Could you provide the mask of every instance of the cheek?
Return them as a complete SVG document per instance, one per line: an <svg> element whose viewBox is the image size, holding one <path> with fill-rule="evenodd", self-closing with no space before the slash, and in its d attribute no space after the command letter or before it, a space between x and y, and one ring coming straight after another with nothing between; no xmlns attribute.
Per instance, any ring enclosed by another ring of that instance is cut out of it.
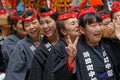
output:
<svg viewBox="0 0 120 80"><path fill-rule="evenodd" d="M49 27L52 29L56 29L56 24L55 23L51 23L50 25L49 23Z"/></svg>

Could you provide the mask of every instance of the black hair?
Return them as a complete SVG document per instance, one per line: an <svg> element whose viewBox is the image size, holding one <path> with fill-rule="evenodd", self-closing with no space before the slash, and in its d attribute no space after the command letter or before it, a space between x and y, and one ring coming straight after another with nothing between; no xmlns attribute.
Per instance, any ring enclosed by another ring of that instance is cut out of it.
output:
<svg viewBox="0 0 120 80"><path fill-rule="evenodd" d="M86 27L87 24L91 24L97 22L99 23L102 22L102 19L100 15L96 13L88 13L83 15L82 15L79 20L79 26Z"/></svg>
<svg viewBox="0 0 120 80"><path fill-rule="evenodd" d="M102 22L102 18L98 13L90 12L92 13L88 13L81 15L81 17L79 19L79 26L84 27L85 28L87 24L91 24L97 22L99 23ZM80 9L85 9L90 7L92 6L84 6Z"/></svg>
<svg viewBox="0 0 120 80"><path fill-rule="evenodd" d="M102 10L98 12L101 16L103 16L107 14L110 14L110 10L108 9L102 9Z"/></svg>
<svg viewBox="0 0 120 80"><path fill-rule="evenodd" d="M25 11L22 17L25 18L23 19L30 17L28 16L33 16L34 15L34 11L32 9L30 10ZM22 21L22 24L24 30L24 21ZM39 22L39 17L37 13L37 18Z"/></svg>
<svg viewBox="0 0 120 80"><path fill-rule="evenodd" d="M56 22L58 33L60 38L63 38L64 36L61 32L60 30L63 29L65 29L65 22L64 24L65 20L59 20Z"/></svg>
<svg viewBox="0 0 120 80"><path fill-rule="evenodd" d="M16 26L19 20L12 19L10 14L8 17L8 21L11 26L11 33L16 33L16 32L13 28L13 26ZM22 16L23 12L21 11L16 11L13 15L17 17L18 17Z"/></svg>
<svg viewBox="0 0 120 80"><path fill-rule="evenodd" d="M53 10L50 8L42 8L38 11L41 13L43 13ZM59 15L56 11L55 13L51 14L50 17L56 21Z"/></svg>
<svg viewBox="0 0 120 80"><path fill-rule="evenodd" d="M111 11L108 9L102 9L102 10L98 12L101 17L105 15L110 14L110 17L112 21L111 15Z"/></svg>

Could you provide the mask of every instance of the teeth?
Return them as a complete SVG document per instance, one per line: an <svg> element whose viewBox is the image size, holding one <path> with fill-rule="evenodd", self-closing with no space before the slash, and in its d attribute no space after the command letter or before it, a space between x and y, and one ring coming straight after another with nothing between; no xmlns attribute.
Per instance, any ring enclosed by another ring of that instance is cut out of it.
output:
<svg viewBox="0 0 120 80"><path fill-rule="evenodd" d="M43 31L47 32L50 31L48 30L50 29L47 29Z"/></svg>

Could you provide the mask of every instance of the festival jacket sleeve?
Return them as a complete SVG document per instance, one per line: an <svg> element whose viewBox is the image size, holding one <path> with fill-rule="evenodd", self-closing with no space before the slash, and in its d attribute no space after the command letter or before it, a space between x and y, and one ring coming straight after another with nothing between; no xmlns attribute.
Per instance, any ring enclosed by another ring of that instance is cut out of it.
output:
<svg viewBox="0 0 120 80"><path fill-rule="evenodd" d="M24 53L23 49L22 49L18 46L16 46L15 50L13 52L11 58L10 56L10 61L9 61L7 70L6 75L6 76L5 80L25 80L25 78L27 71L26 66L27 68L26 58L24 57L26 57Z"/></svg>
<svg viewBox="0 0 120 80"><path fill-rule="evenodd" d="M38 49L35 53L35 55L34 55L32 63L30 72L28 76L28 79L26 80L43 80L43 75L44 67L42 63L41 64L42 61L40 56L43 56L39 54L39 50Z"/></svg>
<svg viewBox="0 0 120 80"><path fill-rule="evenodd" d="M67 61L67 57L66 53L67 55L66 51L63 50L65 49L57 48L52 49L54 50L54 53L51 53L56 55L56 56L55 60L53 61L57 63L56 64L53 71L54 73L55 80L70 80L72 78L73 74L69 69L68 66Z"/></svg>

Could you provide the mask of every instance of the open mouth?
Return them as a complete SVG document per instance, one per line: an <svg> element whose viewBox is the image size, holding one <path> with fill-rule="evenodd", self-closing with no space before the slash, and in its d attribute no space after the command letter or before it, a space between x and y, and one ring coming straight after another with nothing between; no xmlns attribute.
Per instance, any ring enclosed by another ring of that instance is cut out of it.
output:
<svg viewBox="0 0 120 80"><path fill-rule="evenodd" d="M49 29L45 29L44 32L45 34L49 34L51 30Z"/></svg>
<svg viewBox="0 0 120 80"><path fill-rule="evenodd" d="M34 34L38 31L35 29L30 32L33 34Z"/></svg>
<svg viewBox="0 0 120 80"><path fill-rule="evenodd" d="M94 34L94 36L99 37L101 37L101 33L97 33L99 34Z"/></svg>

